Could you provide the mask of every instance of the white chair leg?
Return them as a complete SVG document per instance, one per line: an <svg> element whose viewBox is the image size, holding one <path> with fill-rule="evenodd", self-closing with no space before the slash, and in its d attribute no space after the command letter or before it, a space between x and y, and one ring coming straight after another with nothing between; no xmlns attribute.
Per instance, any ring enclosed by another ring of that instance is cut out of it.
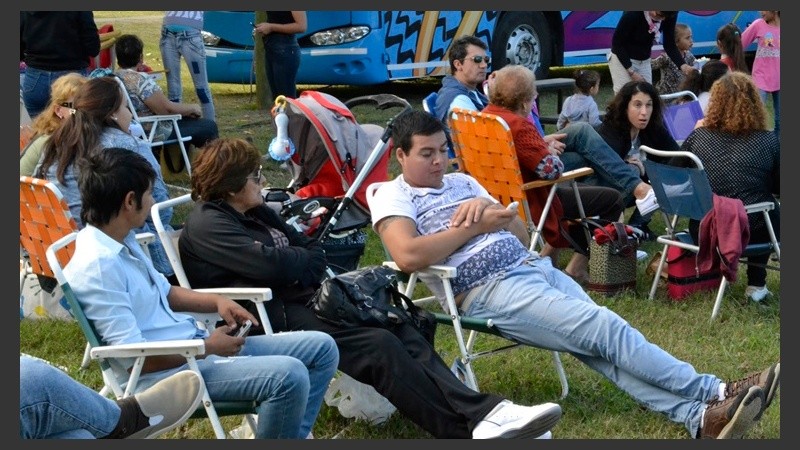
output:
<svg viewBox="0 0 800 450"><path fill-rule="evenodd" d="M719 312L721 305L722 300L728 283L728 281L723 275L718 292L715 301L711 316L710 321L714 321Z"/></svg>
<svg viewBox="0 0 800 450"><path fill-rule="evenodd" d="M563 399L567 397L569 389L565 371L562 364L559 353L560 352L554 351L552 352L553 362L560 381L562 389L559 399Z"/></svg>
<svg viewBox="0 0 800 450"><path fill-rule="evenodd" d="M668 245L664 245L658 267L654 275L654 279L652 283L648 299L652 300L654 298L661 276L667 256Z"/></svg>
<svg viewBox="0 0 800 450"><path fill-rule="evenodd" d="M90 354L91 346L87 341L87 343L85 349L85 350L82 361L80 367L81 369L85 369L89 367L91 360Z"/></svg>

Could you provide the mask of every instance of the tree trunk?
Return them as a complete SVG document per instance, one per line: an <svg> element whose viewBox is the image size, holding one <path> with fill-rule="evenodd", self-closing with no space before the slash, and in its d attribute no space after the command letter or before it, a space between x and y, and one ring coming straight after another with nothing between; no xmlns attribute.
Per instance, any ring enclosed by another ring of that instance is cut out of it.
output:
<svg viewBox="0 0 800 450"><path fill-rule="evenodd" d="M263 41L260 34L257 34L254 39L255 47L254 46L253 61L255 70L256 90L256 105L261 110L268 110L272 107L273 101L273 95L267 80L266 71L266 65L270 63L266 61ZM255 24L266 22L266 11L255 11Z"/></svg>

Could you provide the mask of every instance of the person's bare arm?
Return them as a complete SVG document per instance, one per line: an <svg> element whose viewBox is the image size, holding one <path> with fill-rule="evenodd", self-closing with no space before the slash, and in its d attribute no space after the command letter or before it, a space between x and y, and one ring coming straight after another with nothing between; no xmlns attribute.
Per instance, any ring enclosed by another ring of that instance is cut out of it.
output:
<svg viewBox="0 0 800 450"><path fill-rule="evenodd" d="M202 112L200 106L196 104L177 103L170 101L161 91L156 91L145 100L144 101L145 105L155 114L159 115L172 114L179 114L184 117L197 118L201 116Z"/></svg>
<svg viewBox="0 0 800 450"><path fill-rule="evenodd" d="M431 235L423 236L419 235L416 228L416 224L411 218L399 216L391 216L380 220L376 225L376 229L384 245L394 261L405 272L410 273L440 262L477 235L506 228L516 215L516 211L508 211L501 204L483 209L478 222L474 222L468 227L463 224Z"/></svg>
<svg viewBox="0 0 800 450"><path fill-rule="evenodd" d="M291 11L294 22L285 24L263 22L255 25L255 31L261 34L266 35L272 33L295 34L305 32L307 28L307 19L305 11Z"/></svg>
<svg viewBox="0 0 800 450"><path fill-rule="evenodd" d="M243 323L247 320L251 320L254 325L260 325L258 321L252 314L239 304L228 298L222 295L210 293L200 292L178 286L172 286L167 297L171 308L177 312L189 312L208 313L217 312L221 317L229 326L234 327L238 324Z"/></svg>

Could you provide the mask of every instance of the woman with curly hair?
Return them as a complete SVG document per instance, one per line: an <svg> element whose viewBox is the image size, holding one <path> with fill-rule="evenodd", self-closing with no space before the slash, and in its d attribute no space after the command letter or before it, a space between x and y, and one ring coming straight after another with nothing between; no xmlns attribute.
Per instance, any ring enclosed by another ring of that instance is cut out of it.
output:
<svg viewBox="0 0 800 450"><path fill-rule="evenodd" d="M696 154L702 162L714 193L721 196L741 199L745 205L765 201L774 203L776 208L769 213L776 235L780 240L780 204L775 197L780 195L780 139L766 127L768 115L757 88L748 74L735 71L722 76L712 87L708 110L701 126L695 129L682 145L682 149ZM748 257L746 295L753 301L760 301L770 294L766 287L766 270L763 266L768 262L769 254ZM750 228L750 243L770 242L765 220L760 213L748 215ZM690 232L697 238L699 223L690 222Z"/></svg>

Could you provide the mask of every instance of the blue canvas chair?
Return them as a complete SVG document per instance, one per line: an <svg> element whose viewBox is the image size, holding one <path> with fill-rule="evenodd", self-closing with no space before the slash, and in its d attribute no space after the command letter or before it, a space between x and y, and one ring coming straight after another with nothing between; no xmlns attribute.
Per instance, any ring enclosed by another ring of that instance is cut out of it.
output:
<svg viewBox="0 0 800 450"><path fill-rule="evenodd" d="M664 151L641 145L640 149L645 155L669 158L675 164L678 158L690 161L691 167L682 167L656 162L648 157L644 164L666 225L666 234L657 237L657 242L664 245L662 253L649 294L650 299L654 298L665 264L669 247L674 246L697 254L700 249L688 232L675 229L680 219L702 220L713 207L713 193L702 163L698 157L691 152L681 151ZM763 202L744 206L748 214L763 214L770 237L770 242L749 244L744 249L742 257L763 254L775 254L780 260L780 245L775 235L769 213L775 207L772 202ZM711 316L711 321L717 317L726 288L729 283L727 279L721 276L720 286L717 292Z"/></svg>
<svg viewBox="0 0 800 450"><path fill-rule="evenodd" d="M675 93L661 95L660 98L665 102L665 106L663 110L663 117L664 123L673 138L679 144L683 142L695 128L696 122L704 117L702 108L695 94L690 91L680 91ZM688 97L693 100L680 103L668 103L668 101L684 97Z"/></svg>

